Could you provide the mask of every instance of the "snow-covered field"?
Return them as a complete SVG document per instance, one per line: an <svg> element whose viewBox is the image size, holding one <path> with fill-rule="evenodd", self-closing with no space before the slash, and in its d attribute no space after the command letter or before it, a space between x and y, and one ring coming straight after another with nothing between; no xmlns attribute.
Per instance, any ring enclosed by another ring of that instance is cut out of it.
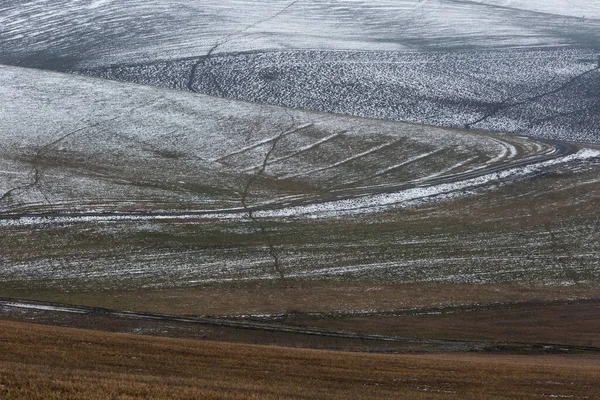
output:
<svg viewBox="0 0 600 400"><path fill-rule="evenodd" d="M448 53L365 52L345 51L295 51L231 54L195 60L187 60L83 70L78 73L106 78L194 91L227 98L320 111L461 128L470 128L515 133L525 133L533 136L575 141L600 142L600 52L591 49L563 50L464 51Z"/></svg>
<svg viewBox="0 0 600 400"><path fill-rule="evenodd" d="M481 133L490 130L597 143L600 135L599 5L585 1L463 0L275 0L153 0L130 2L111 0L28 0L3 3L0 9L0 262L0 292L7 295L147 290L272 279L343 279L366 282L539 285L597 287L600 265L598 256L599 152L591 143L550 161L553 143L520 136ZM454 129L388 121L382 119L434 124ZM326 113L322 111L380 118L368 119ZM59 69L67 74L23 68ZM112 78L129 84L75 74ZM459 173L459 180L443 180Z"/></svg>
<svg viewBox="0 0 600 400"><path fill-rule="evenodd" d="M600 35L599 6L590 2L502 0L480 1L437 0L320 1L310 0L282 1L253 0L201 1L151 0L145 2L35 0L14 2L0 9L0 63L76 72L120 80L192 90L230 98L313 110L454 127L467 127L504 132L524 132L534 136L593 142L600 140L598 66Z"/></svg>
<svg viewBox="0 0 600 400"><path fill-rule="evenodd" d="M511 47L597 46L600 41L600 25L598 7L595 1L541 1L512 0L468 1L446 0L250 0L147 0L140 2L81 0L29 0L16 2L3 2L0 13L0 62L48 68L67 68L143 62L199 56L208 53L272 49L325 49L415 51L506 48Z"/></svg>
<svg viewBox="0 0 600 400"><path fill-rule="evenodd" d="M419 230L411 219L400 219L381 233L381 223L358 224L353 225L285 223L270 232L280 235L277 251L280 267L288 279L341 279L365 282L394 283L432 282L460 284L508 284L565 286L574 285L596 285L598 267L598 241L585 235L592 231L582 226L552 232L560 237L556 243L549 244L549 233L537 230L517 232L435 231ZM185 224L154 222L144 224L121 223L63 224L48 229L56 238L47 238L41 229L23 228L3 228L10 246L18 237L31 243L28 251L11 249L4 257L0 277L10 289L45 289L67 291L142 290L168 288L185 288L217 283L253 281L270 281L278 279L268 247L261 239L250 222L230 221L196 221ZM229 232L216 243L211 235L216 231ZM575 255L570 250L562 254L566 247L586 250ZM369 228L378 233L376 237L368 234ZM428 227L425 219L418 223ZM39 253L44 248L45 256Z"/></svg>
<svg viewBox="0 0 600 400"><path fill-rule="evenodd" d="M580 0L491 0L483 0L478 2L481 3L517 9L557 15L569 16L582 18L583 20L588 19L596 20L600 19L600 4L594 1Z"/></svg>
<svg viewBox="0 0 600 400"><path fill-rule="evenodd" d="M557 190L578 191L577 204L594 204L593 194L581 194L598 183L598 151L590 149L562 158L453 183L409 188L401 185L423 185L429 180L551 153L552 145L518 136L494 135L279 108L185 92L58 73L0 66L0 93L5 101L0 122L2 213L43 212L43 216L1 220L0 229L3 235L0 280L14 290L119 290L182 287L235 281L276 279L279 272L292 279L349 279L401 282L488 283L522 282L558 285L593 281L598 262L594 253L578 254L565 263L555 261L548 234L533 229L524 247L521 233L481 231L477 224L459 232L447 218L465 218L493 226L503 216L493 212L484 218L469 215L480 207L479 196L507 190L536 176L563 174L568 178L548 181L557 186L513 195L527 199ZM52 213L69 211L184 212L168 216L52 217ZM332 201L322 204L291 205L280 210L247 212L244 205L306 201L330 196ZM453 212L444 205L467 202L466 210ZM200 217L184 213L197 210L214 210L220 212ZM336 200L336 196L354 194L360 197ZM381 188L392 188L390 193L370 193ZM225 208L238 210L233 214L219 214ZM596 242L581 248L594 249ZM494 207L495 199L484 207Z"/></svg>
<svg viewBox="0 0 600 400"><path fill-rule="evenodd" d="M548 145L517 137L493 137L414 125L296 111L144 86L10 67L0 67L0 92L5 102L0 124L2 168L0 209L5 211L78 210L199 209L240 208L243 195L249 204L334 191L338 194L358 187L395 185L421 180L425 177L461 172L547 152ZM245 187L251 178L253 187Z"/></svg>

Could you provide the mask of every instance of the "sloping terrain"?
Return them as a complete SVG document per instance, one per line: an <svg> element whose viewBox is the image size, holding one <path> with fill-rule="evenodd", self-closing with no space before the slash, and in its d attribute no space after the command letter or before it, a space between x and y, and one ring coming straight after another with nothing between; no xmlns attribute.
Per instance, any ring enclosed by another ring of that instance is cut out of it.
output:
<svg viewBox="0 0 600 400"><path fill-rule="evenodd" d="M595 20L600 19L600 5L591 2L579 1L555 0L485 0L479 2L487 4L522 10L526 10L549 14L579 17L583 20L590 19Z"/></svg>
<svg viewBox="0 0 600 400"><path fill-rule="evenodd" d="M88 75L189 90L229 98L313 110L461 128L472 128L588 142L598 142L599 86L598 7L587 2L460 1L456 0L348 1L266 1L188 2L156 0L135 4L106 1L71 2L38 0L9 5L0 12L0 63L73 72Z"/></svg>
<svg viewBox="0 0 600 400"><path fill-rule="evenodd" d="M583 0L558 2L425 0L331 1L299 0L294 1L238 0L216 1L147 0L142 3L122 2L111 0L87 0L75 2L64 0L28 0L3 5L0 15L0 63L59 69L143 62L199 56L209 53L272 49L326 49L416 51L475 49L499 49L513 47L595 47L600 42L598 8L593 2Z"/></svg>
<svg viewBox="0 0 600 400"><path fill-rule="evenodd" d="M286 199L368 192L371 187L386 188L474 170L552 153L552 144L519 137L503 136L493 137L425 127L303 112L143 87L16 68L2 67L2 94L7 102L2 121L2 160L7 179L3 179L2 208L6 213L87 210L165 208L200 210L240 208L253 203Z"/></svg>
<svg viewBox="0 0 600 400"><path fill-rule="evenodd" d="M74 71L81 74L205 93L221 97L304 109L452 127L528 134L538 137L597 143L600 137L598 116L600 108L600 54L594 49L525 50L430 52L425 53L334 51L295 51L238 53L214 55L192 59L133 65L124 65Z"/></svg>
<svg viewBox="0 0 600 400"><path fill-rule="evenodd" d="M115 296L125 295L124 307L136 309L138 302L125 293L154 297L155 290L198 290L211 285L224 289L245 282L276 281L274 290L290 281L315 282L344 280L356 283L515 284L593 288L598 280L598 150L559 143L504 135L491 136L472 131L460 131L307 112L237 102L195 94L10 67L2 67L2 91L7 104L2 122L2 211L0 226L4 234L2 257L2 295L52 300L69 293L62 301L93 295L84 302L100 306ZM194 301L187 312L210 313L211 305ZM348 303L363 310L383 306L361 301ZM305 308L301 295L296 305L286 302L288 309ZM270 303L266 302L251 312L269 311ZM251 311L240 305L239 314ZM253 295L261 299L262 289Z"/></svg>
<svg viewBox="0 0 600 400"><path fill-rule="evenodd" d="M130 336L26 324L0 322L0 396L6 399L24 398L39 399L58 397L65 399L145 398L274 399L344 399L435 398L485 399L498 397L536 399L543 397L593 397L598 389L597 379L598 357L594 355L550 356L538 357L465 354L461 355L384 355L318 351L159 338Z"/></svg>
<svg viewBox="0 0 600 400"><path fill-rule="evenodd" d="M142 2L29 0L4 4L0 10L0 218L0 318L123 331L238 341L375 351L497 350L502 351L598 351L597 332L600 277L600 125L599 14L594 2L495 0L200 1L152 0ZM45 366L33 371L14 363L0 371L0 393L24 376L47 383ZM532 396L572 396L592 390L582 381L583 390L537 391L527 380L523 385ZM140 388L139 397L151 390L136 377L122 384ZM463 391L451 390L477 399L487 392L479 386ZM411 394L447 386L399 387ZM502 370L514 382L522 382L511 370ZM104 370L114 389L119 379ZM15 365L19 372L3 380ZM262 388L243 386L250 394Z"/></svg>

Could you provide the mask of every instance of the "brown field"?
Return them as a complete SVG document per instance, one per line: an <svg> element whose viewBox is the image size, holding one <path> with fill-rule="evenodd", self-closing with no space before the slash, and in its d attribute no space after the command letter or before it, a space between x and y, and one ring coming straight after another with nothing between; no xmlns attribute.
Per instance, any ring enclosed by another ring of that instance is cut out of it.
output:
<svg viewBox="0 0 600 400"><path fill-rule="evenodd" d="M161 398L182 399L260 399L319 399L459 398L463 399L518 398L597 398L600 388L597 377L600 371L600 359L597 355L539 356L491 355L487 354L389 355L334 352L196 341L109 333L8 322L0 322L0 397L4 399L72 399L76 398L101 399Z"/></svg>
<svg viewBox="0 0 600 400"><path fill-rule="evenodd" d="M588 300L586 301L566 303L558 302L547 303L533 302L457 309L423 310L415 315L408 313L401 315L338 316L296 314L288 316L285 320L287 324L323 329L387 335L460 340L473 340L508 343L551 344L570 346L580 346L600 348L600 300Z"/></svg>
<svg viewBox="0 0 600 400"><path fill-rule="evenodd" d="M575 299L600 298L600 287L595 285L553 286L509 284L484 284L480 285L443 283L395 283L391 284L355 281L351 282L340 280L285 280L239 282L175 289L142 290L135 288L117 291L66 292L62 290L15 290L8 287L0 288L0 297L44 301L124 310L181 315L214 315L265 314L297 312L313 312L317 313L340 312L356 310L397 311L414 308L454 306L473 304L479 305L502 302L506 303L536 301L540 302Z"/></svg>

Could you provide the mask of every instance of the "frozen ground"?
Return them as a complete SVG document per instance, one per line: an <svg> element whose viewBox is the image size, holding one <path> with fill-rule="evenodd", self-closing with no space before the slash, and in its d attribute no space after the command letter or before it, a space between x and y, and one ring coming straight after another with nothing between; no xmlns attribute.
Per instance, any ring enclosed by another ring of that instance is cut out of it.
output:
<svg viewBox="0 0 600 400"><path fill-rule="evenodd" d="M600 41L599 6L592 1L550 1L500 0L478 1L440 0L381 0L373 1L351 0L286 0L224 0L151 0L136 2L82 0L76 2L65 0L29 0L17 2L5 2L0 10L0 63L58 69L144 62L198 56L208 53L272 49L324 49L418 51L472 49L493 49L512 47L596 47Z"/></svg>
<svg viewBox="0 0 600 400"><path fill-rule="evenodd" d="M434 0L324 1L305 0L287 1L180 1L152 0L139 3L110 1L61 1L35 0L8 5L0 10L0 63L74 72L120 80L191 90L223 97L305 109L453 127L463 127L589 142L599 141L599 63L600 23L598 6L588 2L499 0L485 1Z"/></svg>
<svg viewBox="0 0 600 400"><path fill-rule="evenodd" d="M583 20L589 19L594 20L600 19L600 4L594 1L578 0L574 1L570 0L484 0L478 2L493 5L516 9L532 11L549 14L579 17Z"/></svg>
<svg viewBox="0 0 600 400"><path fill-rule="evenodd" d="M0 122L0 191L2 245L0 277L4 294L164 289L248 281L270 281L282 277L301 280L346 279L363 282L526 283L541 285L595 285L598 267L597 237L598 150L563 150L570 155L552 157L558 145L517 136L487 134L279 108L178 91L43 71L4 66L0 68L0 93L5 101ZM465 174L458 182L443 180ZM197 215L201 210L217 213Z"/></svg>
<svg viewBox="0 0 600 400"><path fill-rule="evenodd" d="M418 0L342 1L202 1L30 0L2 4L0 17L0 92L3 102L0 123L0 296L32 297L92 293L148 293L154 290L254 282L333 281L511 285L598 288L599 265L598 210L600 187L598 150L591 144L578 147L525 137L483 134L481 128L588 142L598 141L598 50L600 23L595 2ZM471 128L466 131L320 113L325 111ZM159 86L152 87L25 69L19 67L61 70ZM185 90L256 102L239 102ZM314 110L284 109L277 104Z"/></svg>
<svg viewBox="0 0 600 400"><path fill-rule="evenodd" d="M296 111L162 89L11 67L0 67L1 95L6 102L0 124L2 141L1 210L13 212L93 210L204 209L238 208L260 202L343 194L358 188L395 186L482 168L549 152L553 148L548 144L510 136L493 137L414 125Z"/></svg>
<svg viewBox="0 0 600 400"><path fill-rule="evenodd" d="M83 70L78 73L106 78L194 91L234 99L321 111L444 126L527 134L540 137L597 143L600 139L600 52L590 49L564 50L518 50L409 53L405 52L297 51L245 53L214 56L197 59Z"/></svg>

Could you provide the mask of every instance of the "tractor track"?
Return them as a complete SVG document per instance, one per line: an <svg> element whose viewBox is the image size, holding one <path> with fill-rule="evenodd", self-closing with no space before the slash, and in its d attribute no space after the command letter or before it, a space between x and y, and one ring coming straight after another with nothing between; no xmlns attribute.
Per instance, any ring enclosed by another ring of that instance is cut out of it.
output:
<svg viewBox="0 0 600 400"><path fill-rule="evenodd" d="M548 139L534 139L553 147L553 150L546 153L512 161L506 162L456 174L435 178L420 182L369 188L349 189L340 194L329 195L323 197L288 200L233 208L210 210L160 211L81 211L29 212L6 212L0 213L0 220L38 219L47 220L59 218L66 218L72 220L91 218L113 218L122 220L133 219L142 219L215 216L220 215L246 215L250 212L270 211L354 199L366 196L391 193L416 188L425 188L443 184L454 183L508 170L521 167L529 166L567 156L576 153L576 148L567 142Z"/></svg>
<svg viewBox="0 0 600 400"><path fill-rule="evenodd" d="M393 336L309 328L275 323L268 321L249 321L234 317L182 316L156 313L124 311L103 308L24 300L0 298L0 319L11 319L10 314L17 315L19 319L34 323L39 322L52 325L70 326L69 318L86 318L90 327L98 329L94 323L95 319L108 318L116 321L153 322L165 327L171 324L182 324L193 329L200 327L211 327L278 334L300 335L307 337L361 341L369 343L369 351L399 352L406 351L413 351L411 346L421 346L421 350L438 351L480 352L485 351L513 351L580 352L600 353L600 348L591 346L566 345L553 343L494 342L490 341L450 339L434 339L419 337ZM40 313L62 318L53 318L50 323L39 318Z"/></svg>

